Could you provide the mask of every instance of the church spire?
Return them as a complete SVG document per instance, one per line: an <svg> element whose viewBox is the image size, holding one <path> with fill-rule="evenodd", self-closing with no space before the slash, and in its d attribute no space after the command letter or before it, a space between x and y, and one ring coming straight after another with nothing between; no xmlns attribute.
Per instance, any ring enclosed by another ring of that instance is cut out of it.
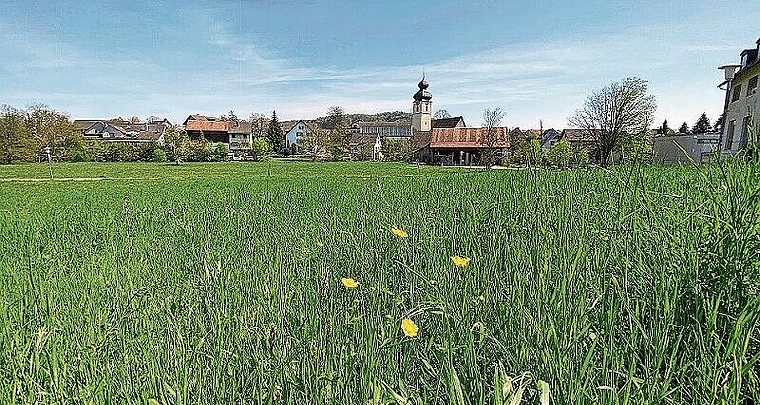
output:
<svg viewBox="0 0 760 405"><path fill-rule="evenodd" d="M418 91L414 94L412 122L412 127L418 131L425 132L432 130L432 118L431 114L432 108L432 94L427 90L429 86L424 73L418 85Z"/></svg>
<svg viewBox="0 0 760 405"><path fill-rule="evenodd" d="M427 82L424 73L421 80L418 84L419 91L413 96L414 100L419 101L423 100L428 101L432 99L432 95L427 89L429 86L428 82Z"/></svg>

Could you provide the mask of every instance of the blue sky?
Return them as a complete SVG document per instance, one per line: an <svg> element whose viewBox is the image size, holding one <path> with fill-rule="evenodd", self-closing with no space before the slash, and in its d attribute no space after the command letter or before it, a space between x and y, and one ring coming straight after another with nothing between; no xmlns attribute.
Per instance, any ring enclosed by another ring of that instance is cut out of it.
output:
<svg viewBox="0 0 760 405"><path fill-rule="evenodd" d="M760 8L752 1L586 1L559 3L540 1L297 1L140 1L10 1L0 2L0 103L21 107L40 102L79 118L101 118L158 115L180 122L190 113L219 115L233 109L240 117L276 110L282 119L309 118L323 115L329 106L340 105L350 112L409 111L420 74L426 72L435 109L444 108L454 115L463 115L470 126L481 125L484 108L501 107L506 113L504 125L537 128L541 119L546 127L565 128L569 117L591 91L633 75L647 79L658 104L657 124L666 118L674 129L683 121L693 124L704 110L713 121L722 110L723 94L715 87L721 81L720 64L737 61L740 50L752 47L760 35Z"/></svg>

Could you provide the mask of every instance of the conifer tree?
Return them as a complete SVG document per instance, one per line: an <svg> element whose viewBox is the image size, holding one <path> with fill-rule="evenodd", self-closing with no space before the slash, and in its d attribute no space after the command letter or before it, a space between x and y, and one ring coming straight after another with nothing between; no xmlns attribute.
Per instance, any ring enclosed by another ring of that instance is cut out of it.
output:
<svg viewBox="0 0 760 405"><path fill-rule="evenodd" d="M689 128L687 123L685 122L684 121L679 129L679 133L685 134L689 133Z"/></svg>
<svg viewBox="0 0 760 405"><path fill-rule="evenodd" d="M660 128L660 134L664 135L668 135L670 129L666 120L665 119L661 127Z"/></svg>
<svg viewBox="0 0 760 405"><path fill-rule="evenodd" d="M282 152L284 140L284 136L282 128L275 111L273 111L272 116L268 128L266 136L267 140L271 146L272 150L275 154L279 154Z"/></svg>
<svg viewBox="0 0 760 405"><path fill-rule="evenodd" d="M712 127L709 120L704 111L698 120L692 128L692 132L696 134L702 134L712 132Z"/></svg>

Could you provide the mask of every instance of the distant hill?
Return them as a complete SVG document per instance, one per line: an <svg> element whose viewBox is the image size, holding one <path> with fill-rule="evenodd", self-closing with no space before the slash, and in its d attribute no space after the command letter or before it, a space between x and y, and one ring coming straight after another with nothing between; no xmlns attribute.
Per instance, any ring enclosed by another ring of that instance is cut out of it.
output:
<svg viewBox="0 0 760 405"><path fill-rule="evenodd" d="M374 114L346 114L349 121L349 126L360 121L367 122L391 122L406 121L411 122L412 114L408 112L396 111L391 112L382 112ZM323 128L325 127L327 117L319 117L314 120Z"/></svg>

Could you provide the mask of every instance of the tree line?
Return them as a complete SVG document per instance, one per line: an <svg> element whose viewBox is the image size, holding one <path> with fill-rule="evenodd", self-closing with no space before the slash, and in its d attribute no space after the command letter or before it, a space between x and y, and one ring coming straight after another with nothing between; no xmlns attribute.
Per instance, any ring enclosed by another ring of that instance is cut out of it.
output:
<svg viewBox="0 0 760 405"><path fill-rule="evenodd" d="M38 103L24 110L5 105L0 108L0 163L8 164L13 163L46 161L49 156L52 161L61 162L163 162L175 157L167 147L156 142L143 142L137 143L108 141L85 139L67 115ZM227 159L228 150L224 144L212 145L204 139L184 141L182 161L219 161ZM180 132L176 127L169 127L174 132Z"/></svg>

